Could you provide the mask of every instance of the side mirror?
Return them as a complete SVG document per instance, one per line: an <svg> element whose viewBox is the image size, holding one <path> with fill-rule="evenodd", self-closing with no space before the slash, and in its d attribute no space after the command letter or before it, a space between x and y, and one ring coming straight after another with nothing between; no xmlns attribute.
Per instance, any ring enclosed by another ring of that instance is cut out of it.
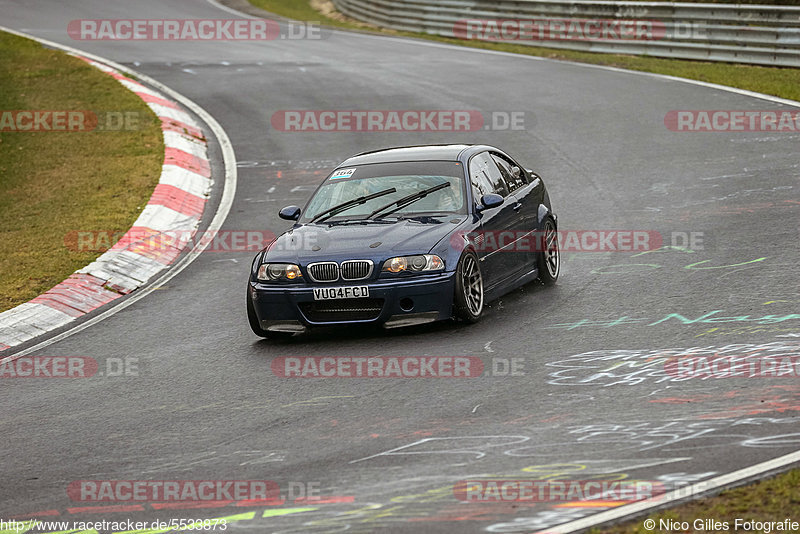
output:
<svg viewBox="0 0 800 534"><path fill-rule="evenodd" d="M477 211L480 212L485 210L494 208L500 206L504 203L504 199L501 195L493 193L489 193L482 196L480 200L481 205L477 207Z"/></svg>
<svg viewBox="0 0 800 534"><path fill-rule="evenodd" d="M301 211L300 207L293 205L282 208L279 212L279 217L283 219L292 221L296 221L300 218Z"/></svg>

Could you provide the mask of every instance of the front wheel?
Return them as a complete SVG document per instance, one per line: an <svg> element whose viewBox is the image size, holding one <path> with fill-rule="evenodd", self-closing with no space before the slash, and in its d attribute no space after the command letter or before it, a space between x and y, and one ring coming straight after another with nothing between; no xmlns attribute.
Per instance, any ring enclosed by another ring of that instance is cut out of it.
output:
<svg viewBox="0 0 800 534"><path fill-rule="evenodd" d="M483 281L477 256L471 251L465 251L459 261L456 271L454 307L454 313L457 318L469 323L474 323L478 321L483 311L484 303Z"/></svg>
<svg viewBox="0 0 800 534"><path fill-rule="evenodd" d="M537 253L537 267L539 272L538 276L542 283L546 285L553 285L558 278L560 271L560 254L558 242L556 226L552 219L547 218L544 223L539 244L540 252Z"/></svg>

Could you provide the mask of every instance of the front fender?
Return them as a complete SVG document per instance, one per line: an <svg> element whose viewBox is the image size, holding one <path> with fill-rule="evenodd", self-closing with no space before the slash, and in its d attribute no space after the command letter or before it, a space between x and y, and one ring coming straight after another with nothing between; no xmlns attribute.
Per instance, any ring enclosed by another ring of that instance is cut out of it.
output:
<svg viewBox="0 0 800 534"><path fill-rule="evenodd" d="M472 246L465 237L467 237L471 227L468 221L464 221L452 232L442 239L431 249L430 253L438 255L445 262L445 272L454 272L464 249Z"/></svg>
<svg viewBox="0 0 800 534"><path fill-rule="evenodd" d="M258 269L262 261L262 259L265 253L265 250L263 250L257 253L252 262L251 267L250 280L255 283Z"/></svg>

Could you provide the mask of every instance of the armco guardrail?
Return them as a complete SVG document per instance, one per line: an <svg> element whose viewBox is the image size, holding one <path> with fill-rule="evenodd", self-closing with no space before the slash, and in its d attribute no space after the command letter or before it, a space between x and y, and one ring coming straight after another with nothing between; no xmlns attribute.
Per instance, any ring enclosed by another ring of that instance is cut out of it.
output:
<svg viewBox="0 0 800 534"><path fill-rule="evenodd" d="M351 18L392 29L471 39L493 40L553 48L686 59L800 67L800 7L762 5L643 2L523 0L332 0L337 9ZM624 36L614 30L633 24L632 34ZM612 29L611 33L602 33L602 24Z"/></svg>

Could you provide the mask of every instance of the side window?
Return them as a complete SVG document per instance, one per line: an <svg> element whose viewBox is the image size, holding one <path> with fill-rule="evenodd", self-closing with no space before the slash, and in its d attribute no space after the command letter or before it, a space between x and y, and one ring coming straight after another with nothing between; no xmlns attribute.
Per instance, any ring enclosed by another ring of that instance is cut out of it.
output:
<svg viewBox="0 0 800 534"><path fill-rule="evenodd" d="M510 191L514 191L527 183L524 172L520 169L519 175L515 178L512 169L516 165L497 154L492 154L492 158L499 168L506 182L509 186Z"/></svg>
<svg viewBox="0 0 800 534"><path fill-rule="evenodd" d="M508 196L510 192L509 187L499 168L490 155L487 152L486 156L487 162L487 174L494 187L494 192L503 196L504 197Z"/></svg>
<svg viewBox="0 0 800 534"><path fill-rule="evenodd" d="M469 167L470 175L470 180L473 191L473 196L478 203L484 194L494 193L494 188L485 171L487 167L485 153L481 153L473 157L470 161Z"/></svg>
<svg viewBox="0 0 800 534"><path fill-rule="evenodd" d="M470 179L476 201L484 194L493 193L497 193L504 197L509 194L508 187L499 169L492 159L488 152L484 152L473 157L470 162Z"/></svg>

